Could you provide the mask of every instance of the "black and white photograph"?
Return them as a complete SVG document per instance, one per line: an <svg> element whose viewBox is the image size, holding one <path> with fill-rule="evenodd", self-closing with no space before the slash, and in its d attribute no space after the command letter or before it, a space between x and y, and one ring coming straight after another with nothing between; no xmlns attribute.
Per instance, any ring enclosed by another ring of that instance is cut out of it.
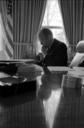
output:
<svg viewBox="0 0 84 128"><path fill-rule="evenodd" d="M84 0L0 0L0 128L84 128L84 67L84 6Z"/></svg>

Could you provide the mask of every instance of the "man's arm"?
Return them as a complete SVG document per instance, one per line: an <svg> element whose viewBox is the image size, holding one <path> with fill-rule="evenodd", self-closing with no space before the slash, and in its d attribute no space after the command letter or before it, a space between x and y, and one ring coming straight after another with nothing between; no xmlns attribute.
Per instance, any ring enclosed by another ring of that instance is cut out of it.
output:
<svg viewBox="0 0 84 128"><path fill-rule="evenodd" d="M44 63L49 66L67 66L68 57L67 52L67 48L65 44L62 44L56 47L53 47L52 51L50 52L52 53L48 53L44 59Z"/></svg>

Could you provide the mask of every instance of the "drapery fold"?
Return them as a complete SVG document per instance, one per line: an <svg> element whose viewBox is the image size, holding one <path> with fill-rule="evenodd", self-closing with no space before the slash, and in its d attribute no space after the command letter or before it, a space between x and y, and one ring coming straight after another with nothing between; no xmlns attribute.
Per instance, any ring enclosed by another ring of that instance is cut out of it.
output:
<svg viewBox="0 0 84 128"><path fill-rule="evenodd" d="M59 0L59 3L63 19L64 26L67 39L70 45L71 47L71 45L73 46L72 49L74 52L76 49L76 47L75 47L79 40L83 40L84 38L84 12L83 14L84 10L84 1L82 0Z"/></svg>
<svg viewBox="0 0 84 128"><path fill-rule="evenodd" d="M46 1L48 0L20 0L22 1L18 0L15 0L14 2L13 19L14 30L13 34L15 35L13 35L14 39L13 37L15 47L14 48L14 58L23 58L25 55L26 54L30 55L35 54L35 43L38 31L41 26L42 21L46 5Z"/></svg>
<svg viewBox="0 0 84 128"><path fill-rule="evenodd" d="M0 0L0 11L2 18L4 26L5 27L6 27L7 21L7 13L6 0L2 1L4 0Z"/></svg>
<svg viewBox="0 0 84 128"><path fill-rule="evenodd" d="M3 50L2 48L3 52L3 53L5 57L5 59L12 59L13 57L13 31L12 33L13 27L12 13L12 2L11 0L10 1L8 0L0 0L0 19L1 31L0 35L2 35L0 39L1 39L0 45L1 43L3 46ZM10 9L8 7L10 6ZM11 10L10 12L9 10L10 10ZM0 46L1 48L1 44ZM3 58L4 60L4 57Z"/></svg>

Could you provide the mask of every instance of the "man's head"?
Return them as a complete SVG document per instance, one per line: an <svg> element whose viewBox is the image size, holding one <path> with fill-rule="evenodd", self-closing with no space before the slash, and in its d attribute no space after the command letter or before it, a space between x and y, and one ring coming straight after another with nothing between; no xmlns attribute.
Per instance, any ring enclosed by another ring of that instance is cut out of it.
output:
<svg viewBox="0 0 84 128"><path fill-rule="evenodd" d="M43 28L39 33L39 39L41 43L44 47L48 47L52 44L53 40L53 36L52 32L48 29L47 28Z"/></svg>

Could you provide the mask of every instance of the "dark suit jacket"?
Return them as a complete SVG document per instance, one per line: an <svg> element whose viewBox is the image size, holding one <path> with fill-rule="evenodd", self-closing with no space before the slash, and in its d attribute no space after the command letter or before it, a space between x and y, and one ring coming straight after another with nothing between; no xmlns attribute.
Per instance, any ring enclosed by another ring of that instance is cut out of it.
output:
<svg viewBox="0 0 84 128"><path fill-rule="evenodd" d="M67 48L65 44L55 39L54 40L52 46L51 45L50 49L48 49L47 55L45 57L43 61L43 63L44 63L48 66L67 66L68 57L67 56Z"/></svg>

